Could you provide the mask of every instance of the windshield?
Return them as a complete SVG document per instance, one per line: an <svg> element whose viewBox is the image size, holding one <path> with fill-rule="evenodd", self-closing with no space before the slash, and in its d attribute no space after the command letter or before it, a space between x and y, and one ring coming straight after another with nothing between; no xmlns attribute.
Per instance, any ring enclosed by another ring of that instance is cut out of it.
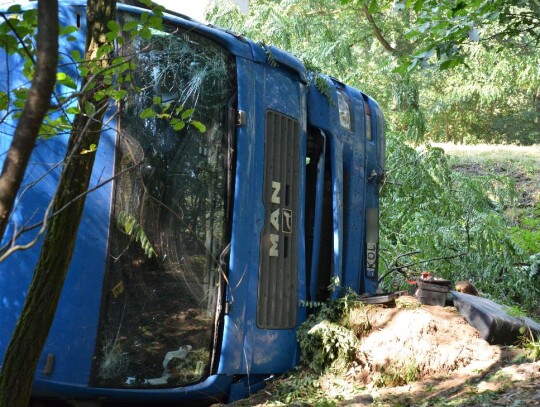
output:
<svg viewBox="0 0 540 407"><path fill-rule="evenodd" d="M209 374L217 304L221 292L219 258L227 245L226 226L227 174L227 125L228 103L235 93L234 59L222 48L206 38L165 25L164 31L154 31L151 39L127 38L119 53L133 60L132 82L125 88L128 93L120 108L113 204L109 242L109 256L105 289L105 301L100 330L94 377L96 385L110 387L178 387L202 381ZM122 15L123 22L131 20L130 15Z"/></svg>

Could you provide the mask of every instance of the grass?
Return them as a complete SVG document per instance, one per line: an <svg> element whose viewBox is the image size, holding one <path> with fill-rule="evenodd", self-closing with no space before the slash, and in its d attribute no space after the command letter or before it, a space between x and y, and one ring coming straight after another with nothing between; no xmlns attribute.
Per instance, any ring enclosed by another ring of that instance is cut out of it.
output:
<svg viewBox="0 0 540 407"><path fill-rule="evenodd" d="M515 193L514 203L505 209L505 213L514 225L509 231L516 242L520 245L527 256L540 252L540 180L539 172L540 166L540 144L529 146L501 145L458 145L447 143L435 143L434 146L442 148L448 155L452 166L456 171L476 176L494 175L508 179L514 185Z"/></svg>
<svg viewBox="0 0 540 407"><path fill-rule="evenodd" d="M526 163L530 162L540 164L540 144L529 146L501 145L489 145L485 144L469 145L459 145L448 143L433 143L434 146L442 148L449 156L464 160L469 159L476 162L495 161L522 161Z"/></svg>
<svg viewBox="0 0 540 407"><path fill-rule="evenodd" d="M459 171L468 172L472 175L495 175L506 176L515 179L517 189L524 187L526 191L535 196L537 202L539 198L540 182L538 175L538 168L540 168L540 145L535 145L526 147L510 145L458 145L446 143L437 143L433 145L442 148L450 158L450 163Z"/></svg>

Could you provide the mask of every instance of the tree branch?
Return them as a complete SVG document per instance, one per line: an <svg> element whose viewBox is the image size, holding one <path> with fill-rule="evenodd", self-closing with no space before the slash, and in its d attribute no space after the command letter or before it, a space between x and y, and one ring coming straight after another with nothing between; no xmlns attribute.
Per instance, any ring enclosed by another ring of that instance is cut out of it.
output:
<svg viewBox="0 0 540 407"><path fill-rule="evenodd" d="M400 266L395 266L388 270L384 275L379 278L378 283L379 283L387 276L393 272L396 271L402 274L409 279L409 276L402 270L410 267L421 264L425 264L441 260L449 260L465 256L468 253L459 253L451 256L442 256L438 257L407 264ZM415 251L398 256L392 264L397 264L397 260L400 258L408 255L420 253L420 251Z"/></svg>
<svg viewBox="0 0 540 407"><path fill-rule="evenodd" d="M370 24L377 39L381 44L384 48L386 50L392 54L396 55L398 51L385 39L380 29L374 20L366 4L362 8L363 13Z"/></svg>
<svg viewBox="0 0 540 407"><path fill-rule="evenodd" d="M3 237L16 196L22 182L27 165L36 140L38 136L40 127L50 104L50 99L56 80L56 72L58 60L58 38L59 30L57 0L48 2L40 1L38 5L37 63L35 75L22 113L14 134L12 143L8 151L0 179L0 239Z"/></svg>

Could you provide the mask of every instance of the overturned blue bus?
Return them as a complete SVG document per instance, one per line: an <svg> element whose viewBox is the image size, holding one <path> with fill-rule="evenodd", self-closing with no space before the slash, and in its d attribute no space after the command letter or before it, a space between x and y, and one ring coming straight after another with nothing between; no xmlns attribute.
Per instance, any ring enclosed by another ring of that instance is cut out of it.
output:
<svg viewBox="0 0 540 407"><path fill-rule="evenodd" d="M335 79L321 76L327 88L323 95L309 80L305 67L296 58L276 48L261 46L246 38L172 14L165 14L163 30L153 30L151 39L137 38L118 45L118 53L133 58L133 84L119 106L112 107L97 150L92 185L102 185L88 195L75 251L55 320L35 375L33 398L42 400L103 403L116 402L190 402L194 400L233 400L244 396L270 374L290 370L298 361L295 331L306 318L306 301L323 301L340 294L328 288L337 281L342 288L372 294L377 288L379 188L384 169L385 143L383 115L375 100ZM2 244L7 245L17 229L41 220L57 186L68 135L38 140L15 211ZM23 304L39 251L39 244L28 251L16 252L0 264L0 358L4 353ZM74 77L73 50L83 54L85 29L85 1L61 1L61 24L78 27L70 41L62 40L60 69ZM204 133L191 126L175 130L166 120L141 114L157 100L178 107L194 109L194 117L206 127ZM7 94L27 85L20 58L1 51L0 62L0 91ZM0 124L0 162L11 142L14 122L4 110ZM138 21L142 9L119 3L117 17L121 24ZM20 244L32 240L38 231L31 228L16 240ZM74 91L58 85L57 92Z"/></svg>

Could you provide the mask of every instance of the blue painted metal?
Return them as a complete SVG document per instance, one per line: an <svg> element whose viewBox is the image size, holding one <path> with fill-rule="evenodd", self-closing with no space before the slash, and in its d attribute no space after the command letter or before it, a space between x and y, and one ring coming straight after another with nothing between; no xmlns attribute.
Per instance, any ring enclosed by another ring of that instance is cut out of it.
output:
<svg viewBox="0 0 540 407"><path fill-rule="evenodd" d="M233 377L226 375L212 375L202 382L195 385L179 388L157 389L126 389L94 388L87 385L75 385L70 382L59 382L47 380L36 379L34 383L33 394L38 398L60 398L65 400L82 399L98 399L101 401L123 401L156 403L179 400L188 401L193 400L208 399L215 400L222 396L226 397L233 382Z"/></svg>
<svg viewBox="0 0 540 407"><path fill-rule="evenodd" d="M310 275L309 299L313 301L317 300L317 295L319 272L319 254L321 247L322 218L323 214L324 179L325 169L325 162L327 138L324 132L320 129L320 133L323 139L323 144L317 168L316 192L314 218L314 234Z"/></svg>
<svg viewBox="0 0 540 407"><path fill-rule="evenodd" d="M364 256L365 222L365 142L365 114L362 97L358 91L346 86L344 89L347 93L351 101L351 110L353 118L353 132L346 134L344 171L348 174L345 178L346 182L344 186L347 192L345 229L344 246L344 263L345 273L343 282L344 286L350 288L356 292L362 292L363 285L361 280Z"/></svg>
<svg viewBox="0 0 540 407"><path fill-rule="evenodd" d="M101 291L107 247L111 185L108 184L88 195L79 231L73 259L59 304L58 311L38 366L36 378L46 378L42 371L47 353L55 354L55 368L51 374L46 376L48 380L84 385L88 383L94 349L101 299ZM61 135L49 140L39 140L23 182L24 195L20 197L3 242L7 243L14 230L25 225L36 223L42 220L58 181L67 141L68 135ZM22 308L27 289L41 247L37 245L30 250L17 252L0 264L0 294L3 304L0 309L0 356L4 353L17 316ZM114 131L103 132L90 185L94 186L112 176L112 159L114 155ZM84 25L80 30L72 34L79 39L75 41L61 40L60 69L76 78L76 70L70 59L70 51L77 50L83 54L84 40ZM77 12L84 14L84 8L61 7L60 17L64 24L73 24ZM12 122L4 123L0 137L1 151L5 152L11 142ZM33 239L39 228L23 236L17 243L24 243ZM59 86L56 90L57 94L69 94L73 90ZM10 73L15 79L20 73L17 63ZM1 86L7 86L3 80ZM17 57L9 57L16 61Z"/></svg>
<svg viewBox="0 0 540 407"><path fill-rule="evenodd" d="M264 154L264 114L267 109L272 109L288 115L296 119L301 123L305 123L305 92L304 85L285 76L280 69L238 58L237 62L238 76L238 109L246 113L247 124L238 129L235 200L230 267L230 285L228 289L228 300L231 304L231 313L225 317L225 328L219 373L246 373L284 372L296 364L296 345L295 330L261 330L256 325L257 297L251 294L258 290L259 238L262 230L265 211L261 198L262 194ZM299 246L299 299L305 299L305 267L303 233ZM304 219L302 213L297 216L298 227L302 232L304 228ZM302 155L305 163L305 127ZM301 191L306 185L303 175L300 182ZM305 205L302 199L299 206ZM304 319L300 316L299 323ZM302 168L300 173L305 174Z"/></svg>
<svg viewBox="0 0 540 407"><path fill-rule="evenodd" d="M385 150L385 145L384 124L382 120L382 113L378 104L371 98L366 96L370 108L371 114L372 141L366 142L366 153L367 157L366 166L366 208L372 208L379 209L379 191L380 183L384 170L384 159L383 155ZM375 292L377 285L377 275L370 277L365 274L364 281L364 290L367 292Z"/></svg>
<svg viewBox="0 0 540 407"><path fill-rule="evenodd" d="M246 381L233 385L233 376L250 374L260 378L267 374L283 372L295 366L299 357L295 330L270 330L257 328L256 319L260 236L266 214L262 201L264 153L265 111L272 109L292 117L302 124L300 190L305 191L306 130L308 125L323 132L325 144L318 166L311 283L307 286L303 211L296 217L300 238L298 245L298 299L302 301L315 298L322 217L325 167L331 169L333 218L333 276L355 291L373 293L376 288L376 280L365 277L365 207L378 207L378 184L368 181L372 170L381 175L384 168L384 124L380 107L370 98L374 142L365 141L365 116L363 96L360 92L325 76L330 92L330 100L313 86L306 91L306 70L296 58L273 47L267 49L251 41L222 30L176 16L165 16L169 21L214 39L237 57L238 109L246 112L246 124L237 128L235 194L229 271L226 297L228 313L224 318L220 357L217 370L202 383L174 389L114 389L94 388L89 385L97 334L107 251L112 188L110 182L88 195L74 254L56 317L39 363L34 388L36 396L76 399L99 398L115 400L163 401L188 400L232 392L234 398L241 398ZM21 195L3 244L7 242L15 228L41 220L58 182L61 167L53 165L63 160L68 135L38 142L23 185L36 184ZM39 243L30 250L16 253L0 264L0 358L3 354L23 304L40 248ZM116 123L113 119L102 135L91 183L95 185L111 178L114 170L115 132ZM74 26L77 13L81 17L82 27L74 34L78 41L61 41L62 55L68 60L72 49L83 53L85 24L85 0L61 1L61 22ZM340 126L337 97L338 88L350 98L353 124L352 132ZM9 56L11 71L8 85L4 70L0 70L0 91L18 86L24 79L16 73L22 62L15 56ZM11 141L13 122L0 123L0 165ZM55 367L49 375L42 372L46 357L51 353L55 355ZM21 237L20 244L32 240L37 233L37 228ZM307 310L299 305L297 326L305 320ZM138 13L141 9L119 4L119 10ZM75 75L74 65L66 64L62 68L71 76ZM268 51L279 65L275 68L267 60ZM5 56L0 50L0 61L5 61ZM304 194L299 205L305 207Z"/></svg>

